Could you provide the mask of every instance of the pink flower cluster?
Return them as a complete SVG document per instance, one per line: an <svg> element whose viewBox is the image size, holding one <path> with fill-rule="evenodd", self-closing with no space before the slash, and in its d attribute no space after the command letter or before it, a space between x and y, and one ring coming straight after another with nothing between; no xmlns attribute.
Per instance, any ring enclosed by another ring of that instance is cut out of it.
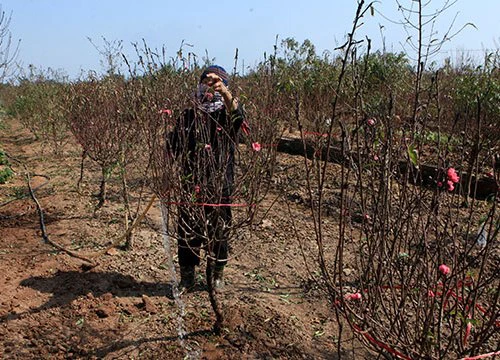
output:
<svg viewBox="0 0 500 360"><path fill-rule="evenodd" d="M449 191L453 191L455 188L455 184L459 182L460 178L454 168L450 167L447 171L447 182L446 180L447 190Z"/></svg>
<svg viewBox="0 0 500 360"><path fill-rule="evenodd" d="M261 150L261 146L258 142L254 142L253 144L252 142L252 149L257 152Z"/></svg>
<svg viewBox="0 0 500 360"><path fill-rule="evenodd" d="M171 116L173 112L172 111L171 109L162 109L158 112L161 114L166 114L167 116Z"/></svg>
<svg viewBox="0 0 500 360"><path fill-rule="evenodd" d="M362 296L361 293L357 292L359 293L346 294L345 297L346 300L361 300Z"/></svg>
<svg viewBox="0 0 500 360"><path fill-rule="evenodd" d="M446 275L450 273L451 270L450 269L447 265L443 264L441 264L438 269L441 273L442 274L446 276Z"/></svg>

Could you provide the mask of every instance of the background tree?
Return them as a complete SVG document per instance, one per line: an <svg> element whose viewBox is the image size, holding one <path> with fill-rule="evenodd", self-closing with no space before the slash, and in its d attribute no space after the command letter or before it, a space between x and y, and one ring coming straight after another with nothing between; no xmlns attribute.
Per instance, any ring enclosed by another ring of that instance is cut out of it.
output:
<svg viewBox="0 0 500 360"><path fill-rule="evenodd" d="M12 14L8 15L3 11L1 3L0 5L0 82L4 82L5 78L12 74L12 66L15 61L18 54L20 39L14 47L12 47L12 35L9 29Z"/></svg>

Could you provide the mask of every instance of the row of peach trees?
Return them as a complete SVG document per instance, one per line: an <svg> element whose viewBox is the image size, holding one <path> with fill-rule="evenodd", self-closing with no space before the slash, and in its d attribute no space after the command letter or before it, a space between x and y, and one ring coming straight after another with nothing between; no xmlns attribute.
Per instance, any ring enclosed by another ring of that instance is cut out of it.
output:
<svg viewBox="0 0 500 360"><path fill-rule="evenodd" d="M321 78L315 70L325 65L311 50L311 43L284 42L284 49L265 64L267 71L284 75L278 84L278 93L287 104L289 126L299 129L305 154L303 172L307 182L307 195L303 198L311 211L316 236L312 239L299 238L305 253L306 264L313 274L318 270L317 283L329 297L340 324L345 320L354 333L370 348L381 354L404 359L452 358L492 356L498 350L500 318L500 263L498 239L500 220L497 207L498 203L500 132L500 78L498 53L487 54L481 66L465 61L454 68L448 63L439 68L431 63L420 45L416 71L406 55L371 52L369 39L359 40L356 35L364 18L374 5L359 1L359 8L346 41ZM337 341L340 354L343 329L340 325ZM295 228L306 226L297 218ZM413 27L421 31L421 22ZM327 221L333 215L338 221Z"/></svg>
<svg viewBox="0 0 500 360"><path fill-rule="evenodd" d="M100 181L95 211L105 206L110 180L118 179L120 196L123 204L126 229L130 228L142 210L145 194L153 192L160 201L168 216L167 236L173 240L178 236L175 223L181 212L203 224L210 221L206 203L215 203L214 211L219 211L219 204L227 202L223 180L229 165L227 157L214 159L216 149L211 149L209 144L197 144L197 163L192 166L195 172L211 173L202 183L189 185L197 175L183 173L182 166L191 155L188 148L172 153L172 139L186 137L184 126L179 126L184 109L194 106L193 95L202 69L195 64L190 69L183 66L186 60L179 55L182 66L177 66L176 61L167 62L145 45L141 48L137 47L137 62L123 57L126 74L111 72L101 77L92 72L80 80L71 83L54 81L49 73L32 73L11 90L10 114L17 116L26 127L32 131L36 138L52 144L55 152L61 154L64 145L59 139L67 141L69 131L82 149L78 190L84 178L89 159L100 168ZM253 225L261 216L262 209L257 206L263 199L269 187L275 150L276 137L279 133L275 119L270 117L269 112L262 112L249 101L245 109L252 125L246 125L238 138L233 139L226 135L231 132L230 124L218 126L219 147L236 148L237 180L231 194L231 202L235 205L232 223L224 225L224 230L231 241L237 237L245 236L243 230ZM223 310L209 281L210 297L217 317L216 330L223 324ZM210 229L197 229L197 236L206 238L205 246L209 263L214 265ZM240 94L238 77L232 77L231 88L235 96ZM133 248L133 234L127 231L125 247ZM273 87L267 86L263 91L270 91ZM207 274L211 267L207 265Z"/></svg>
<svg viewBox="0 0 500 360"><path fill-rule="evenodd" d="M494 155L499 152L500 80L497 54L490 54L481 65L465 62L457 66L425 67L416 72L406 54L371 52L369 42L356 42L355 33L368 8L362 0L347 44L336 52L317 56L313 43L284 39L274 51L244 77L233 75L231 88L245 103L251 131L242 135L237 154L238 172L233 201L244 205L236 211L230 239L242 236L242 228L258 223L265 210L257 206L272 183L275 152L284 129L299 135L305 157L301 174L307 181L305 203L311 212L316 236L310 239L298 237L311 277L330 299L339 323L339 351L346 323L373 351L402 358L440 358L476 355L496 350L499 322L499 278L497 188L493 188L486 201L474 197L480 177L500 180ZM70 131L82 147L82 176L86 159L90 159L102 168L97 207L104 205L108 180L114 174L119 176L127 226L137 217L145 189L150 188L176 217L180 203L195 217L204 218L197 188L188 191L182 186L183 176L178 170L178 161L165 151L179 115L188 106L201 69L180 52L169 62L145 46L138 50L138 61L124 59L125 74L109 73L102 77L92 73L76 82L61 81L50 74L31 74L15 85L3 89L3 100L34 134L61 152ZM276 190L286 195L296 190L293 184L280 184ZM220 327L225 310L215 301L214 306ZM215 178L222 177L221 168L210 168ZM478 246L479 237L485 237L484 245ZM175 239L175 227L168 233ZM432 163L431 172L423 172Z"/></svg>

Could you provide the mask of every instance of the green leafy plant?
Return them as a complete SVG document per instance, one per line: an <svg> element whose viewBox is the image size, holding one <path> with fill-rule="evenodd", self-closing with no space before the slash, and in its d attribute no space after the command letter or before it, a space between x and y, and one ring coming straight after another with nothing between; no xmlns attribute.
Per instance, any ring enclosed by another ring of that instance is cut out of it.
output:
<svg viewBox="0 0 500 360"><path fill-rule="evenodd" d="M5 184L14 174L14 173L7 158L6 154L1 148L0 150L0 184Z"/></svg>
<svg viewBox="0 0 500 360"><path fill-rule="evenodd" d="M14 173L10 167L6 167L2 169L0 166L0 184L5 184L14 174Z"/></svg>

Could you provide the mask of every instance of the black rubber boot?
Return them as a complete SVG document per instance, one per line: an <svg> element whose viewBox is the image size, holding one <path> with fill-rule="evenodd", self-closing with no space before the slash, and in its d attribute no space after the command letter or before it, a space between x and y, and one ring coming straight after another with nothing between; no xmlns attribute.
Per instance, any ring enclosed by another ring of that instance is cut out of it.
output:
<svg viewBox="0 0 500 360"><path fill-rule="evenodd" d="M188 290L194 287L195 285L195 267L193 266L181 266L180 269L181 278L179 286L180 291L181 290Z"/></svg>

